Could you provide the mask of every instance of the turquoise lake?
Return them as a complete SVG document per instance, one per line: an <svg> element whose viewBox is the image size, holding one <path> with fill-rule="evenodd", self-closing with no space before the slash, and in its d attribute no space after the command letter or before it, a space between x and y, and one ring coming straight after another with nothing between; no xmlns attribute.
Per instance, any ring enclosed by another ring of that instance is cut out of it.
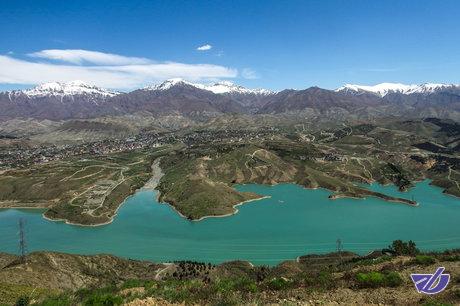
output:
<svg viewBox="0 0 460 306"><path fill-rule="evenodd" d="M112 224L96 227L82 227L44 220L39 210L26 210L8 209L0 210L0 251L14 253L18 252L18 218L26 218L26 232L28 251L47 250L83 254L108 253L128 258L145 259L162 262L177 260L193 260L217 263L237 259L245 259L257 264L273 264L308 253L325 253L335 250L337 238L341 239L345 250L365 254L374 249L386 247L395 239L414 240L419 248L426 250L441 250L460 247L460 199L443 194L441 189L430 185L428 181L422 181L408 192L400 193L395 186L369 185L370 189L410 199L413 195L420 205L416 207L369 198L364 200L350 199L328 200L330 192L324 189L310 190L294 184L282 184L274 186L256 185L242 185L235 187L242 191L251 191L272 197L238 206L239 213L230 217L210 218L197 222L189 221L181 217L168 205L156 202L154 191L141 190L127 199Z"/></svg>

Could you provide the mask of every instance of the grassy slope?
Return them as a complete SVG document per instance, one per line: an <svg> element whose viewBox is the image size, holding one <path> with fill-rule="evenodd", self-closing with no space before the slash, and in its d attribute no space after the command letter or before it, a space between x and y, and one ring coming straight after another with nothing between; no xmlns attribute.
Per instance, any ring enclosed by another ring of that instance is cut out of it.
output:
<svg viewBox="0 0 460 306"><path fill-rule="evenodd" d="M141 279L153 279L159 269L163 268L163 265L140 261L129 260L107 255L101 255L87 256L45 252L38 252L28 255L26 264L19 263L15 257L0 252L0 305L4 304L11 305L19 296L28 295L36 299L59 292L67 290L75 290L84 287L90 287L122 282L132 278Z"/></svg>
<svg viewBox="0 0 460 306"><path fill-rule="evenodd" d="M286 182L297 183L309 188L316 188L320 187L335 191L334 197L344 196L361 198L368 196L376 196L386 200L412 204L408 199L396 198L370 191L354 184L354 182L391 181L395 182L410 175L398 168L388 168L388 163L379 163L377 159L367 158L362 161L321 162L324 152L312 145L298 143L288 139L260 143L231 145L222 143L210 145L197 146L180 150L162 159L161 166L165 174L158 187L161 195L160 200L170 203L183 215L190 219L199 219L205 216L230 214L234 212L234 205L249 199L255 199L257 195L239 192L231 188L232 184L256 183L263 184L274 184ZM363 169L364 162L370 170Z"/></svg>
<svg viewBox="0 0 460 306"><path fill-rule="evenodd" d="M190 219L198 219L207 216L212 216L230 214L235 212L233 206L242 202L260 197L256 194L244 192L239 192L234 189L227 183L210 178L206 174L201 172L207 170L201 168L202 164L202 160L198 159L191 159L184 155L182 150L162 159L161 166L165 174L161 180L158 188L161 192L160 201L164 201L169 203L175 207L180 213Z"/></svg>
<svg viewBox="0 0 460 306"><path fill-rule="evenodd" d="M0 204L4 207L18 207L47 208L45 216L52 219L62 219L74 223L88 225L104 223L111 220L119 206L126 197L142 186L150 178L151 164L156 155L155 151L151 152L138 151L140 152L116 153L105 156L88 159L81 158L55 162L37 166L26 170L14 170L4 173L0 177Z"/></svg>
<svg viewBox="0 0 460 306"><path fill-rule="evenodd" d="M10 255L0 254L0 261L7 255L9 265L0 270L0 292L8 293L0 297L0 303L11 304L20 296L27 295L36 287L33 296L39 305L47 296L53 299L54 303L42 305L76 305L82 303L86 305L91 300L109 297L123 302L140 301L151 301L194 304L238 304L257 303L261 304L276 303L314 303L329 304L337 302L347 304L384 304L409 305L433 302L457 305L460 301L460 254L458 250L444 253L433 253L415 257L403 256L393 257L383 256L370 258L358 256L348 252L303 256L298 260L288 260L274 267L254 266L244 261L227 262L217 266L192 262L181 262L168 265L159 265L146 262L127 260L105 255L85 256L43 252L31 253L26 264L11 264L13 259ZM445 291L433 297L424 296L417 293L410 279L410 274L436 270L440 266L444 266L451 275L451 282ZM363 276L372 276L367 281Z"/></svg>

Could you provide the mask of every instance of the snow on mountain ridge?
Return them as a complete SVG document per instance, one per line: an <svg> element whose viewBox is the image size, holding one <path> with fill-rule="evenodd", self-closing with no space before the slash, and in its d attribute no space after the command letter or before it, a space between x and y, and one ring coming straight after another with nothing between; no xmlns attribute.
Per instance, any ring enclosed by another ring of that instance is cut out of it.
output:
<svg viewBox="0 0 460 306"><path fill-rule="evenodd" d="M11 92L14 94L24 94L30 97L59 96L64 97L62 96L85 95L95 95L107 97L117 96L118 92L112 92L102 88L92 85L86 83L82 81L73 81L69 82L56 82L44 83L37 86L33 88L24 90L18 90Z"/></svg>
<svg viewBox="0 0 460 306"><path fill-rule="evenodd" d="M112 97L119 94L119 92L115 92L79 81L65 82L52 82L42 84L30 89L20 90L14 90L7 93L11 96L23 94L32 97L61 96L59 97L78 95L92 95L106 97ZM399 83L383 83L371 86L348 84L334 90L337 92L345 92L355 94L370 93L383 97L390 93L411 94L430 94L441 90L454 89L460 89L460 85L433 83L426 83L418 85L407 85ZM276 94L275 91L264 89L249 89L233 83L229 81L222 81L212 84L206 84L192 83L179 78L169 79L161 83L143 88L143 90L167 90L178 85L183 84L204 90L210 91L216 94L251 94L264 96Z"/></svg>
<svg viewBox="0 0 460 306"><path fill-rule="evenodd" d="M167 90L174 86L181 84L185 84L191 86L204 90L210 91L216 94L235 93L247 94L268 95L274 94L275 92L265 89L249 89L239 85L237 85L229 81L221 81L213 84L207 85L196 83L192 83L179 78L173 78L165 81L159 84L154 85L145 87L144 90Z"/></svg>
<svg viewBox="0 0 460 306"><path fill-rule="evenodd" d="M198 84L194 84L186 81L180 78L171 78L173 79L169 79L161 83L148 86L143 88L143 90L167 90L174 86L178 85L179 84L184 84L196 87Z"/></svg>
<svg viewBox="0 0 460 306"><path fill-rule="evenodd" d="M216 83L212 85L205 86L205 89L213 92L217 94L228 93L236 93L249 94L266 95L270 95L275 93L276 92L265 89L249 89L239 85L237 85L231 82L227 81L222 81Z"/></svg>
<svg viewBox="0 0 460 306"><path fill-rule="evenodd" d="M371 93L378 95L382 97L386 95L391 92L400 93L406 93L407 91L415 89L417 85L408 85L397 83L383 83L372 86L358 85L351 84L347 84L335 90L338 92L342 92Z"/></svg>
<svg viewBox="0 0 460 306"><path fill-rule="evenodd" d="M437 91L452 88L456 88L460 86L452 84L444 84L426 83L418 85L413 84L409 85L398 83L382 83L373 86L357 85L351 84L347 84L335 90L337 92L367 93L372 93L383 97L390 93L411 94L417 93L424 94L428 94L433 93Z"/></svg>
<svg viewBox="0 0 460 306"><path fill-rule="evenodd" d="M419 85L414 89L407 92L407 94L416 93L432 93L436 91L452 88L455 88L460 87L459 85L451 84L431 83L426 83Z"/></svg>

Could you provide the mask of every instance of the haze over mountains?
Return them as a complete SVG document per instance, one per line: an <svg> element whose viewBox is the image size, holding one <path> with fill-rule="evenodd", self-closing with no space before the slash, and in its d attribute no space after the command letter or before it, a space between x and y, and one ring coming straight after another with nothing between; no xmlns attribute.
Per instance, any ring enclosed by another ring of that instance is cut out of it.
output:
<svg viewBox="0 0 460 306"><path fill-rule="evenodd" d="M332 119L365 119L383 117L406 117L411 118L436 117L460 120L460 85L434 84L411 85L384 83L374 86L346 85L335 90L330 90L313 87L302 90L287 89L277 92L264 89L248 89L226 81L209 85L197 84L178 79L171 79L162 83L125 93L111 91L78 81L66 83L46 83L31 89L10 91L0 93L1 121L17 118L28 118L58 120L99 117L104 116L116 116L128 114L143 114L157 116L178 115L195 119L202 119L229 113L244 114L283 114L310 117L320 116Z"/></svg>

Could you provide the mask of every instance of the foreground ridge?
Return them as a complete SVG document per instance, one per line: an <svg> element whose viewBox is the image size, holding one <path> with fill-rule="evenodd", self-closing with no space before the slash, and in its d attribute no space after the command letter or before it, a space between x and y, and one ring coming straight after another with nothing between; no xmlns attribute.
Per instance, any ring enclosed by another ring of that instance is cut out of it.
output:
<svg viewBox="0 0 460 306"><path fill-rule="evenodd" d="M12 304L22 298L28 298L32 305L59 301L59 305L73 305L90 302L95 299L129 305L171 305L175 303L210 304L226 302L245 304L254 302L271 303L315 304L324 303L380 305L385 304L416 304L420 301L457 304L460 299L455 285L448 286L444 292L432 297L426 297L419 295L410 279L411 272L434 271L441 264L454 280L460 276L460 252L456 250L434 253L422 253L407 248L399 249L377 250L366 256L361 256L345 251L326 254L301 256L295 260L288 260L276 266L255 266L245 261L226 262L218 265L191 261L183 261L162 264L124 259L108 255L86 256L47 252L35 252L28 255L24 264L19 261L17 256L0 253L0 284L3 293L0 297L0 303Z"/></svg>

